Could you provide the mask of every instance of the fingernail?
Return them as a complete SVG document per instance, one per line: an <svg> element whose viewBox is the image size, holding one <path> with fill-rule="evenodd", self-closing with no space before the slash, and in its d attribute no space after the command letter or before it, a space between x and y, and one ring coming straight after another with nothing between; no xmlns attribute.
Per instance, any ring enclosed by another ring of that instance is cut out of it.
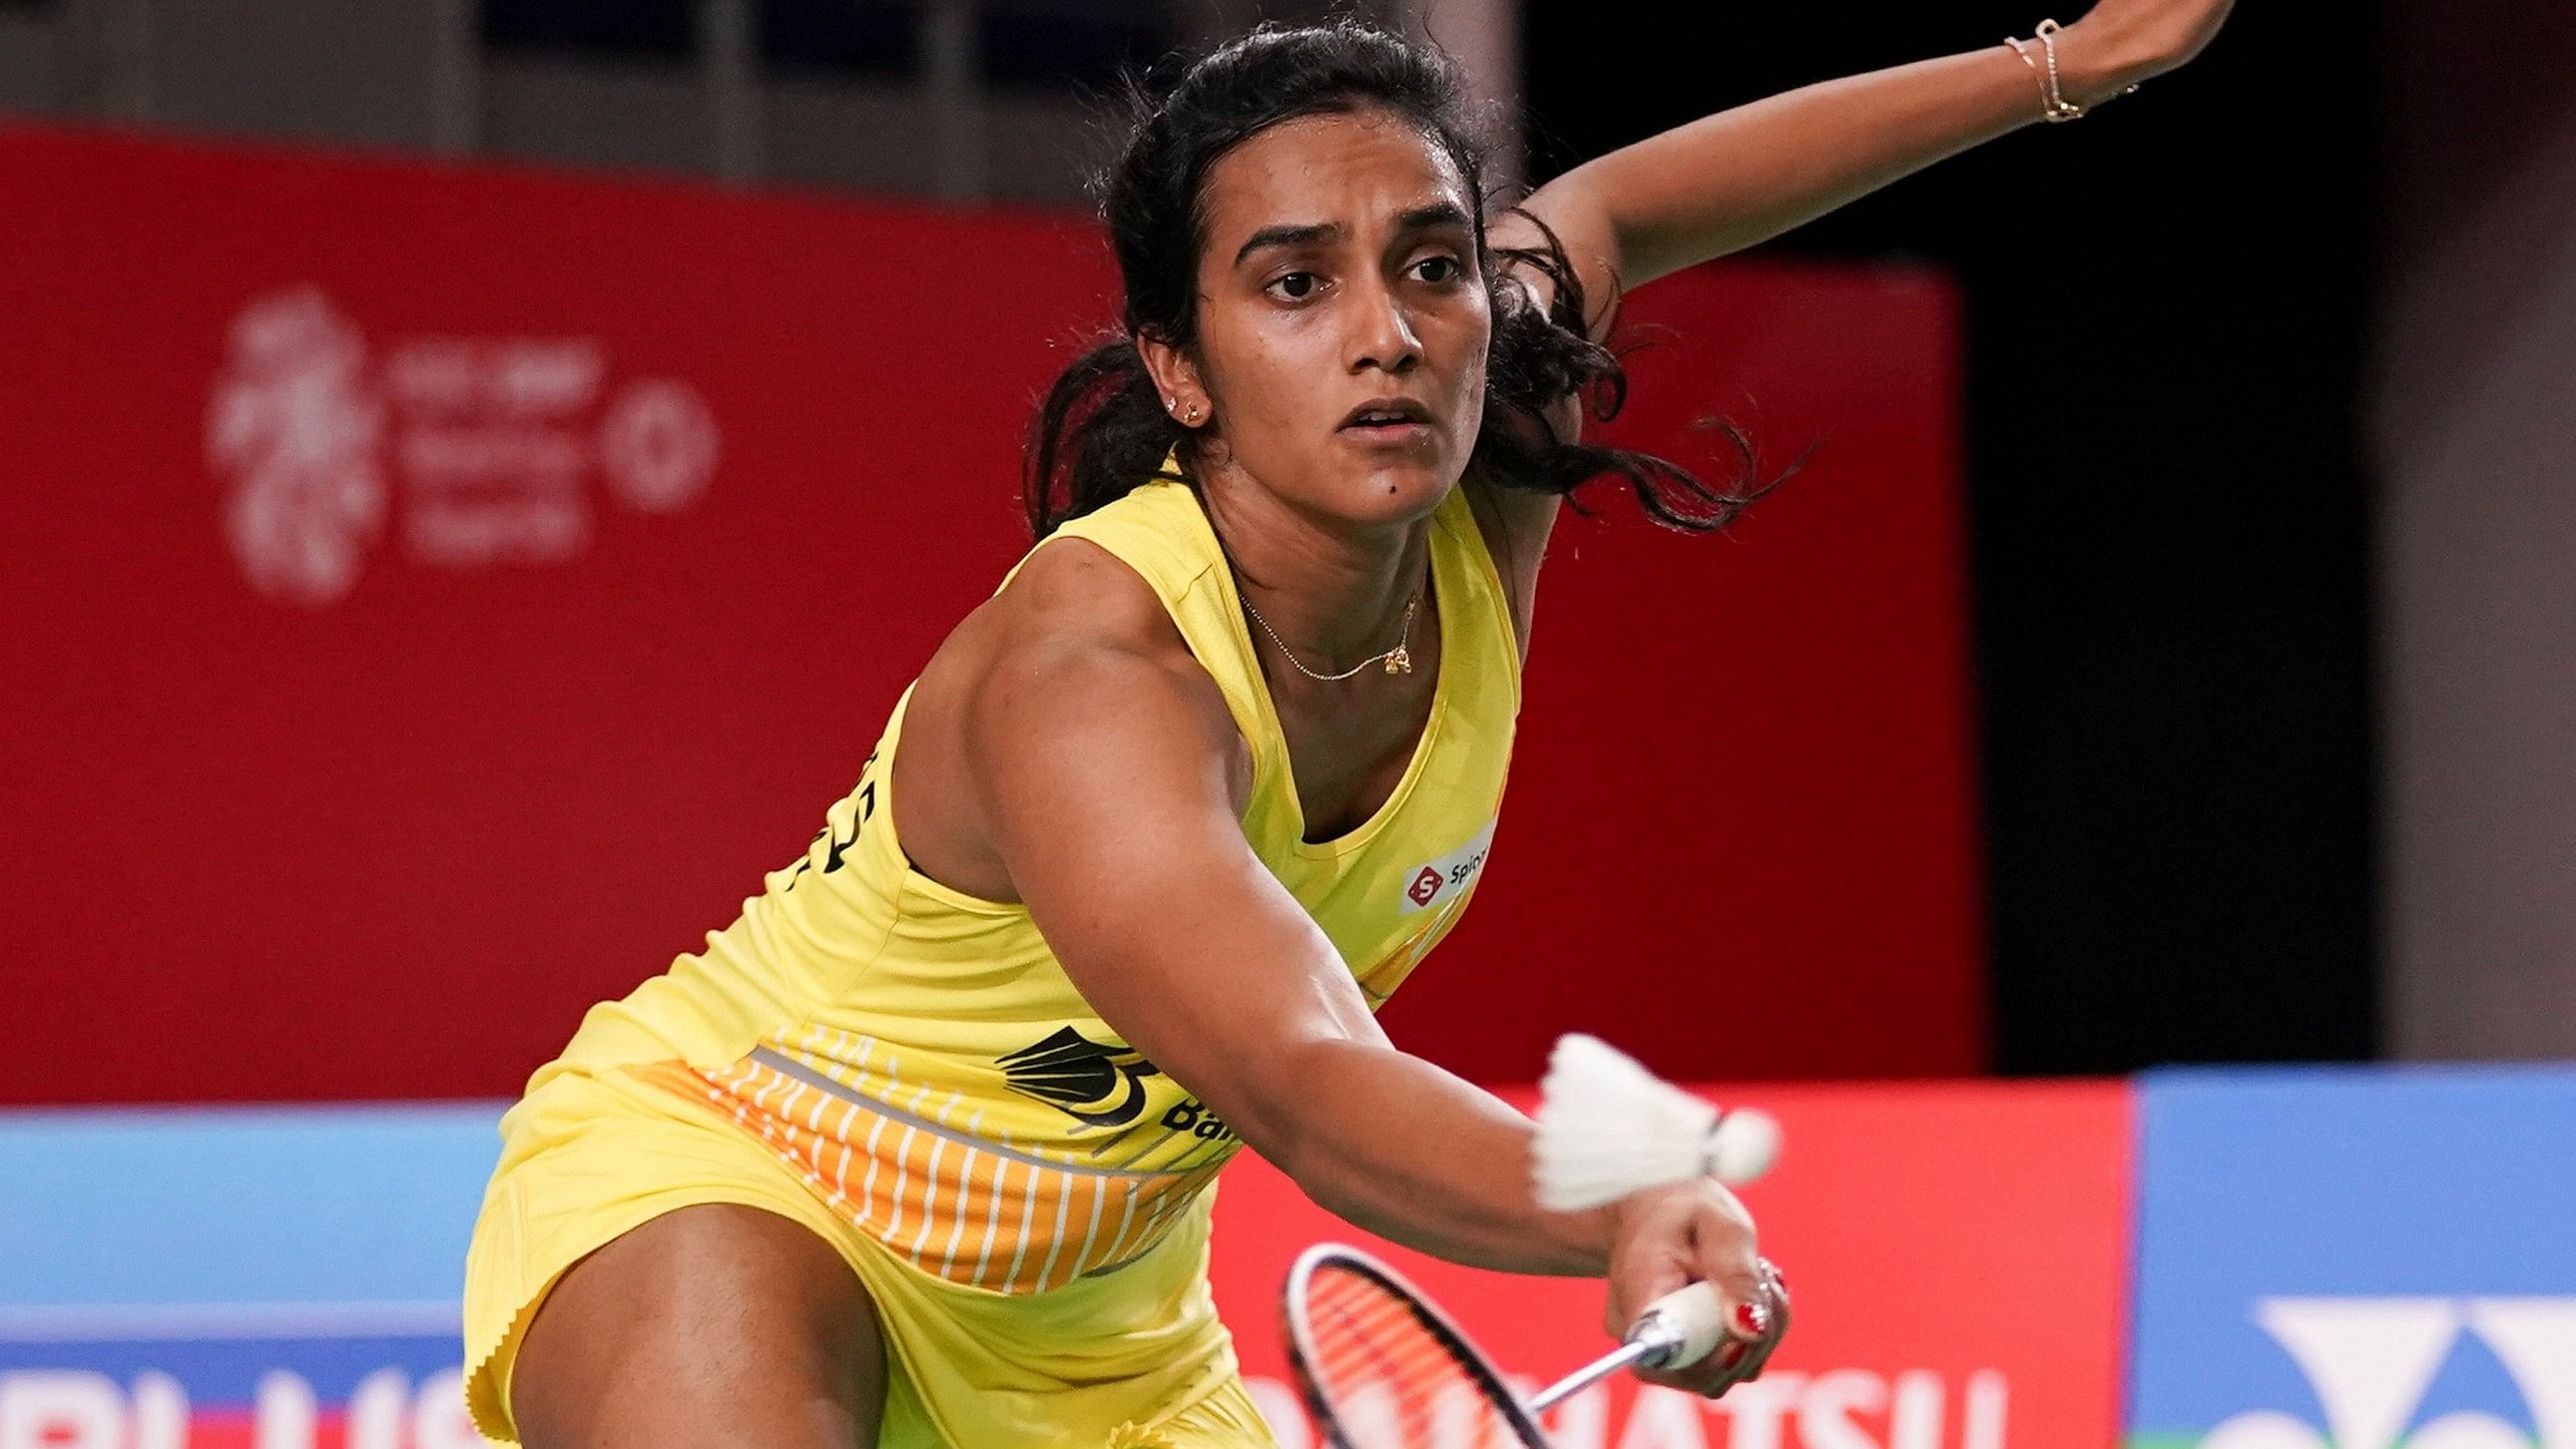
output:
<svg viewBox="0 0 2576 1449"><path fill-rule="evenodd" d="M1737 1331L1747 1338L1758 1339L1766 1335L1769 1329L1769 1314L1763 1304L1748 1300L1737 1304L1734 1310L1734 1324Z"/></svg>

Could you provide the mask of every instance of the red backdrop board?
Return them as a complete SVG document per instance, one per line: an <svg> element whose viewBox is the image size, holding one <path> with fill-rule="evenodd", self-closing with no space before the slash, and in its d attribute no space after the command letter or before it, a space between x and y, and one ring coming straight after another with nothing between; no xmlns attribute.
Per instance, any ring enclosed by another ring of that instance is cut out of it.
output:
<svg viewBox="0 0 2576 1449"><path fill-rule="evenodd" d="M2118 1441L2132 1170L2131 1090L2121 1083L1712 1088L1714 1099L1776 1112L1787 1143L1774 1173L1743 1194L1795 1297L1796 1325L1762 1378L1713 1403L1620 1377L1577 1396L1542 1422L1560 1449L2111 1449ZM1605 1352L1598 1281L1530 1278L1453 1267L1360 1234L1309 1203L1283 1175L1249 1155L1226 1172L1217 1205L1214 1287L1254 1392L1290 1449L1312 1445L1280 1342L1278 1295L1290 1260L1315 1241L1353 1242L1382 1256L1444 1309L1508 1376L1541 1385Z"/></svg>
<svg viewBox="0 0 2576 1449"><path fill-rule="evenodd" d="M1018 442L1032 399L1084 330L1112 316L1110 268L1083 218L927 208L0 128L0 689L1 903L17 932L0 1019L0 1101L505 1094L567 1035L584 1007L661 968L801 846L858 767L899 688L1024 545L1013 514ZM1940 1074L1976 1068L1980 1017L1958 518L1956 304L1917 271L1734 267L1660 283L1633 310L1678 336L1639 355L1627 440L1709 457L1685 424L1709 405L1747 422L1779 460L1820 441L1811 469L1722 540L1662 536L1608 495L1565 531L1544 597L1512 795L1477 911L1395 1011L1401 1039L1476 1076L1526 1078L1553 1031L1589 1025L1678 1074Z"/></svg>

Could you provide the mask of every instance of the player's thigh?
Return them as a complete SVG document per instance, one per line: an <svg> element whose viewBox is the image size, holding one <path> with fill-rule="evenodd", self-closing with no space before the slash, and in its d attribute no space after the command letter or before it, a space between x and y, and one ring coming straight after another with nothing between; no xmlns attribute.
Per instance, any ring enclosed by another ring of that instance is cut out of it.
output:
<svg viewBox="0 0 2576 1449"><path fill-rule="evenodd" d="M552 1289L524 1333L510 1381L511 1410L526 1449L654 1449L722 1443L764 1449L873 1449L885 1396L885 1355L875 1314L860 1282L837 1252L813 1232L787 1218L749 1207L705 1204L674 1210L633 1229L575 1265Z"/></svg>

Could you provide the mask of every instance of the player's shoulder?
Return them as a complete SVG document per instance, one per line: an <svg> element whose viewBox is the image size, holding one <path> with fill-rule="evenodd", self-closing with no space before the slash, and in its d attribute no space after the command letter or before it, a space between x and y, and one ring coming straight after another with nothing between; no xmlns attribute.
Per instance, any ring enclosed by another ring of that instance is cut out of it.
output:
<svg viewBox="0 0 2576 1449"><path fill-rule="evenodd" d="M1005 819L1063 821L1067 811L1111 811L1162 782L1187 781L1193 756L1198 778L1230 793L1237 808L1250 796L1248 757L1213 680L1200 668L1149 585L1112 555L1082 540L1065 538L1035 549L999 592L970 611L935 652L912 688L894 770L903 797L905 845L926 874L992 900L1018 898L1003 840Z"/></svg>
<svg viewBox="0 0 2576 1449"><path fill-rule="evenodd" d="M995 663L1053 671L1082 666L1131 667L1205 677L1178 625L1151 584L1117 555L1085 538L1067 537L1050 540L1034 550L986 607L990 651Z"/></svg>
<svg viewBox="0 0 2576 1449"><path fill-rule="evenodd" d="M1221 690L1197 658L1154 587L1115 555L1084 538L1050 540L1032 552L1005 587L980 612L981 662L969 727L1016 729L1041 716L1059 728L1228 750L1239 741Z"/></svg>

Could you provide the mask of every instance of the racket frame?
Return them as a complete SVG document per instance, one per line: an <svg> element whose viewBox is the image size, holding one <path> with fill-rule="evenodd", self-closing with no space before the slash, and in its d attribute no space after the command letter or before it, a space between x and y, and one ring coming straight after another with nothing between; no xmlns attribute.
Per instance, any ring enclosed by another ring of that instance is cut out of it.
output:
<svg viewBox="0 0 2576 1449"><path fill-rule="evenodd" d="M1300 1393L1333 1449L1354 1449L1341 1430L1339 1415L1309 1363L1310 1354L1320 1358L1321 1348L1309 1310L1309 1285L1319 1270L1346 1271L1372 1281L1402 1303L1421 1325L1453 1355L1527 1449L1553 1449L1525 1403L1481 1351L1428 1297L1385 1263L1348 1245L1321 1243L1304 1250L1292 1265L1283 1297L1284 1334Z"/></svg>

